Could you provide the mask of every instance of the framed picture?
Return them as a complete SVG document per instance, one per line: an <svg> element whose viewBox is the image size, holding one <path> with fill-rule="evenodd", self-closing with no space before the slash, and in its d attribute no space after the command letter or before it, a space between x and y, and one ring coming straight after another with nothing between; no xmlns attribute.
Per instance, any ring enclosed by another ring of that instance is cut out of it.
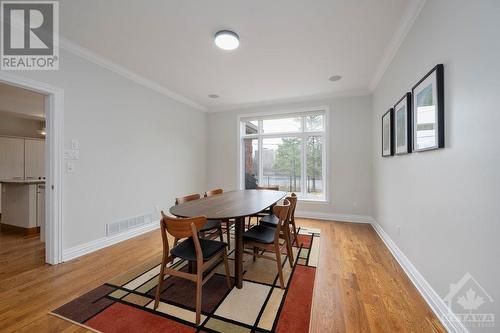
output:
<svg viewBox="0 0 500 333"><path fill-rule="evenodd" d="M391 156L394 154L393 143L393 109L388 110L382 117L382 157Z"/></svg>
<svg viewBox="0 0 500 333"><path fill-rule="evenodd" d="M395 104L394 109L394 122L395 154L400 155L404 154L411 153L412 132L411 130L412 126L411 119L411 93L408 92Z"/></svg>
<svg viewBox="0 0 500 333"><path fill-rule="evenodd" d="M439 64L423 77L412 89L413 131L413 147L414 151L422 151L435 149L444 147L444 65Z"/></svg>

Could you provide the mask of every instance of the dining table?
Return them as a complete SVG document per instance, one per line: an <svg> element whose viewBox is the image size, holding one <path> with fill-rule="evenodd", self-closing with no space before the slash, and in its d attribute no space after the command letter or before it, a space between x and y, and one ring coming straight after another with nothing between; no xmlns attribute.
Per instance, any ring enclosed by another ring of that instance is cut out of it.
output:
<svg viewBox="0 0 500 333"><path fill-rule="evenodd" d="M173 206L169 210L172 215L183 218L200 216L204 216L208 219L217 219L221 220L230 219L234 219L235 223L235 258L234 263L235 287L241 289L243 284L243 236L245 224L245 217L254 216L268 208L273 206L287 195L286 192L271 190L251 190L242 190L230 191Z"/></svg>

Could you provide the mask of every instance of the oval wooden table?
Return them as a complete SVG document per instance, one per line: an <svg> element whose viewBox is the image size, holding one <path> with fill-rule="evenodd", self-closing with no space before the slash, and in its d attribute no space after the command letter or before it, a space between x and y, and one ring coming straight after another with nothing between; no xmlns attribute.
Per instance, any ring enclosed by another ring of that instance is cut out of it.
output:
<svg viewBox="0 0 500 333"><path fill-rule="evenodd" d="M231 191L197 200L191 201L171 207L170 213L178 217L186 217L205 216L209 219L235 219L235 284L237 288L242 288L242 284L243 236L245 217L254 215L275 204L286 196L286 192L267 190L241 190L237 191Z"/></svg>

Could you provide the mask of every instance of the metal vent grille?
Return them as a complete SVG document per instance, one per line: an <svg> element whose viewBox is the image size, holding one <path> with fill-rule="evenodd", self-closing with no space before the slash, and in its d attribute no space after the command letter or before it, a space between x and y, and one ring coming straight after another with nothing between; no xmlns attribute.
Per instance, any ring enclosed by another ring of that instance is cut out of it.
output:
<svg viewBox="0 0 500 333"><path fill-rule="evenodd" d="M133 217L120 221L110 223L106 225L106 236L111 236L123 233L133 229L153 223L153 217L150 213L142 215Z"/></svg>

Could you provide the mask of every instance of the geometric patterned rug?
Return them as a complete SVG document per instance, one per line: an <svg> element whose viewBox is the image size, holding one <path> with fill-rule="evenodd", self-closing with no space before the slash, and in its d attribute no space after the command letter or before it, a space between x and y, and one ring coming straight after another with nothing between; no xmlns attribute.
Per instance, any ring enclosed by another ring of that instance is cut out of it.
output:
<svg viewBox="0 0 500 333"><path fill-rule="evenodd" d="M281 256L286 289L280 289L275 262L259 258L254 263L251 255L244 254L243 271L243 289L227 288L223 264L219 263L212 268L213 274L203 287L201 324L198 328L195 324L195 284L187 280L169 276L165 279L159 307L153 311L154 298L158 279L161 256L155 257L114 278L103 285L79 297L55 310L51 314L98 332L222 332L226 333L253 332L308 332L316 267L318 263L320 243L320 230L299 227L298 247L293 247L295 263L290 269L287 256ZM229 255L231 275L233 278L234 243L233 235ZM171 264L175 269L187 270L187 261L179 260Z"/></svg>

